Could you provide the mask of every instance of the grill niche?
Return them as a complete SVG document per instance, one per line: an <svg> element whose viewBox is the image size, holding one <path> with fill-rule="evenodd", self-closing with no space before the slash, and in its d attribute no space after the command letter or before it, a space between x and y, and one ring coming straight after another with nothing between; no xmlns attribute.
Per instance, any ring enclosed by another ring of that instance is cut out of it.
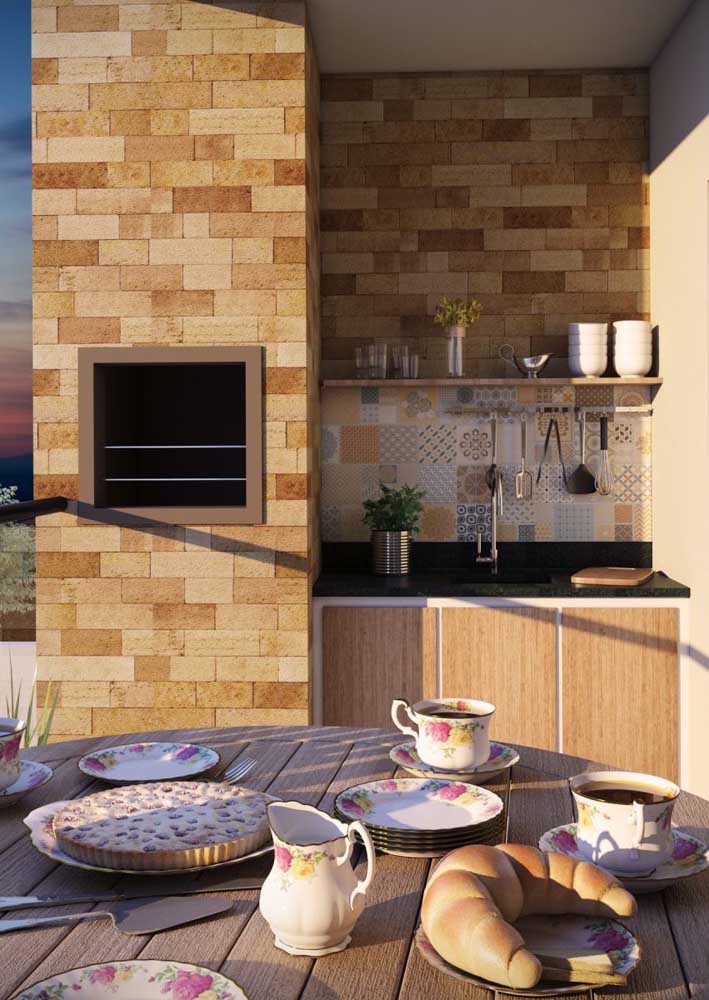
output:
<svg viewBox="0 0 709 1000"><path fill-rule="evenodd" d="M119 508L181 523L261 523L262 515L261 349L112 349L80 351L80 498L98 507Z"/></svg>

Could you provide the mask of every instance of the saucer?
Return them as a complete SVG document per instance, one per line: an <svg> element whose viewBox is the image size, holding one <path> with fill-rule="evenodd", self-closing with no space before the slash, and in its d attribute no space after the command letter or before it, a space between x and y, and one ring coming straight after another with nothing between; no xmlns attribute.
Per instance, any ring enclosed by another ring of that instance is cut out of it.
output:
<svg viewBox="0 0 709 1000"><path fill-rule="evenodd" d="M220 761L219 753L210 748L188 743L154 742L143 742L109 747L84 756L78 762L79 769L84 773L107 783L115 784L175 780L194 776L206 772Z"/></svg>
<svg viewBox="0 0 709 1000"><path fill-rule="evenodd" d="M83 967L60 973L31 986L18 995L18 1000L33 1000L71 996L80 991L85 1000L159 1000L164 1000L167 993L172 997L198 997L207 996L221 1000L248 1000L246 993L236 982L211 969L177 962L138 959L126 961L116 961Z"/></svg>
<svg viewBox="0 0 709 1000"><path fill-rule="evenodd" d="M21 799L24 795L48 782L53 776L53 769L41 762L20 759L20 774L16 782L4 790L0 792L0 809L8 807Z"/></svg>
<svg viewBox="0 0 709 1000"><path fill-rule="evenodd" d="M625 888L635 893L642 893L659 891L673 884L679 879L697 874L709 868L709 848L701 840L678 828L673 828L673 857L647 875L620 875L615 872L611 872ZM539 849L546 851L554 851L564 853L578 860L589 860L579 850L576 840L577 823L555 827L543 834L539 841ZM596 863L600 868L604 867L601 861Z"/></svg>
<svg viewBox="0 0 709 1000"><path fill-rule="evenodd" d="M542 920L553 929L556 940L568 945L570 950L588 947L600 947L605 950L608 946L605 942L601 945L600 940L612 938L611 948L608 953L612 960L614 972L626 976L638 965L641 956L639 943L626 927L615 919L570 915L551 915L544 918L530 918L534 920ZM517 989L492 983L465 971L447 962L436 950L428 939L422 926L418 927L414 938L417 949L424 959L441 973L470 984L474 984L500 994L519 996L556 996L585 993L603 988L581 983L568 983L543 979L534 987L527 989Z"/></svg>
<svg viewBox="0 0 709 1000"><path fill-rule="evenodd" d="M489 781L518 762L521 757L513 747L490 740L490 755L488 760L471 770L461 771L453 771L435 767L425 764L418 755L414 741L407 741L392 748L389 754L391 761L417 777L462 780L470 784L481 784Z"/></svg>

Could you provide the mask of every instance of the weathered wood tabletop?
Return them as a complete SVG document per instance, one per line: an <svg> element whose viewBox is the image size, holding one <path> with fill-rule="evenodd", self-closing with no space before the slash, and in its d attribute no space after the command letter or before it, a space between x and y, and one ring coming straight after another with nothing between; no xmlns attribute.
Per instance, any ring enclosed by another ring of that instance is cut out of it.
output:
<svg viewBox="0 0 709 1000"><path fill-rule="evenodd" d="M253 1000L421 1000L490 1000L491 992L441 975L423 960L413 944L422 894L432 862L379 855L377 873L348 950L320 959L292 957L274 947L272 934L258 911L258 891L234 893L234 906L228 915L151 936L124 936L107 921L1 935L0 940L0 999L5 1000L31 984L62 971L89 964L136 958L191 962L218 970L237 981ZM254 727L246 729L198 730L139 735L135 738L183 739L212 746L221 753L221 771L242 755L256 757L258 764L243 783L253 788L315 804L332 812L335 794L356 782L388 777L396 772L387 752L401 737L388 731L338 728ZM627 987L607 990L605 996L680 1000L703 993L709 984L709 875L703 873L663 892L639 897L639 915L630 925L642 944L643 959ZM67 894L111 889L130 884L131 876L115 879L59 865L34 850L22 818L32 809L47 802L80 796L101 786L78 771L77 758L88 750L127 741L122 736L37 747L26 755L49 762L56 770L52 781L0 815L0 894ZM534 844L546 829L573 820L567 777L585 769L590 762L559 754L521 747L521 760L502 783L489 785L507 800L507 840ZM705 838L709 827L709 802L683 792L675 811L676 822ZM234 875L265 875L272 864L270 857L227 869ZM84 907L75 906L51 912L76 912ZM49 913L40 909L22 915Z"/></svg>

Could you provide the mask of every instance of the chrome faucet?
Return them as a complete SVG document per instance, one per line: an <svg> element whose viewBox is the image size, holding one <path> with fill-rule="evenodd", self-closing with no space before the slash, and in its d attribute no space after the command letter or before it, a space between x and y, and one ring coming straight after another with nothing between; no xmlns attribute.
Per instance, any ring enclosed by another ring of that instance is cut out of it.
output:
<svg viewBox="0 0 709 1000"><path fill-rule="evenodd" d="M486 476L488 486L490 490L491 526L491 537L489 555L484 557L482 553L483 539L483 530L479 528L477 536L477 545L476 564L490 565L492 575L498 574L497 523L498 515L503 516L503 501L502 474L496 463L498 438L497 437L497 417L493 416L491 422L492 460Z"/></svg>

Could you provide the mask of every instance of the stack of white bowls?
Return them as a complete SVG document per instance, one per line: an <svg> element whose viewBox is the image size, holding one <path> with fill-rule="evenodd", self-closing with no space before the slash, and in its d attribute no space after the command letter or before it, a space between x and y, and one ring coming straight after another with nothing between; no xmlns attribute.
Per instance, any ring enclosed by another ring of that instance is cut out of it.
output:
<svg viewBox="0 0 709 1000"><path fill-rule="evenodd" d="M619 321L613 323L613 354L614 364L617 374L621 377L641 377L647 375L651 368L653 359L652 326L650 322L642 321Z"/></svg>
<svg viewBox="0 0 709 1000"><path fill-rule="evenodd" d="M598 377L602 376L606 370L608 362L607 323L571 323L568 327L568 362L570 371L573 376Z"/></svg>

